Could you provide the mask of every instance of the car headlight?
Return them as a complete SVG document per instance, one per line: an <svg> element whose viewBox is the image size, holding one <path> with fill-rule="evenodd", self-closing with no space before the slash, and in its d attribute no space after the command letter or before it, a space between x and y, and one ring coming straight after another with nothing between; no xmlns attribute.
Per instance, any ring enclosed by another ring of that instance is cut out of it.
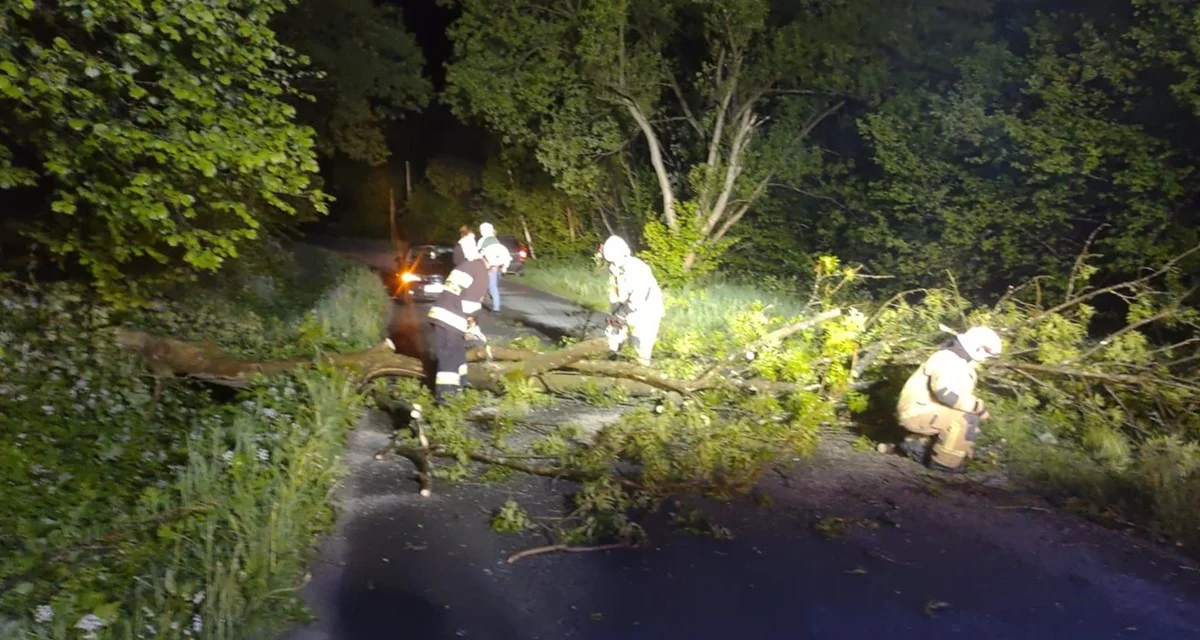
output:
<svg viewBox="0 0 1200 640"><path fill-rule="evenodd" d="M410 272L400 274L401 281L405 283L410 283L417 282L422 280L421 276Z"/></svg>

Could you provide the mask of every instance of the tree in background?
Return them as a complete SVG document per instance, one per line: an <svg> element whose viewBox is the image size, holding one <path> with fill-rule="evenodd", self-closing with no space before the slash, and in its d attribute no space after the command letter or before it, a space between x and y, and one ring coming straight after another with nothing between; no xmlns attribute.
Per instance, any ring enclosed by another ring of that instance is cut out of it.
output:
<svg viewBox="0 0 1200 640"><path fill-rule="evenodd" d="M307 208L323 212L327 198L310 183L317 168L312 130L294 123L298 58L279 42L268 24L287 4L281 0L258 0L232 4L186 0L164 3L95 0L49 5L22 0L6 3L0 11L0 184L9 203L21 202L25 209L5 206L4 234L19 232L41 244L63 265L81 264L103 295L113 300L216 269L264 232Z"/></svg>
<svg viewBox="0 0 1200 640"><path fill-rule="evenodd" d="M556 259L577 257L595 246L601 240L591 215L565 192L555 187L553 179L541 170L532 156L509 151L491 156L484 168L482 176L482 199L486 209L500 229L522 238L527 229L535 251L539 259Z"/></svg>
<svg viewBox="0 0 1200 640"><path fill-rule="evenodd" d="M1104 226L1096 245L1110 270L1127 271L1162 261L1195 243L1195 217L1184 214L1197 189L1194 151L1150 120L1166 108L1188 119L1175 105L1163 104L1151 75L1160 71L1145 47L1088 22L1064 30L1069 21L1062 16L1037 22L1027 30L1029 51L1019 56L1002 44L984 44L960 62L956 80L897 97L859 123L881 175L848 200L862 213L842 219L859 254L881 271L926 284L950 271L960 274L965 285L976 287L1023 280L1039 273L1064 276L1090 233Z"/></svg>
<svg viewBox="0 0 1200 640"><path fill-rule="evenodd" d="M280 39L309 58L313 67L323 73L305 79L302 88L316 99L298 105L302 120L317 129L319 151L326 156L341 154L353 161L376 165L386 162L390 154L385 137L387 122L427 106L432 96L432 84L423 74L425 58L414 37L406 28L401 11L395 7L378 4L372 0L299 0L296 5L274 20Z"/></svg>
<svg viewBox="0 0 1200 640"><path fill-rule="evenodd" d="M643 205L647 177L653 186L660 213L645 219L656 259L674 264L655 265L689 273L718 257L735 227L774 185L802 182L820 171L824 153L806 142L817 129L852 103L870 103L892 79L890 64L915 52L928 59L939 53L917 38L930 24L942 29L954 11L971 9L980 2L961 2L944 11L922 2L769 2L765 0L669 0L651 3L610 0L564 3L545 0L452 0L462 13L450 31L456 54L448 69L448 96L460 116L480 116L509 142L536 148L538 160L568 194L601 203L619 198L622 190ZM611 182L615 176L626 182L619 190Z"/></svg>

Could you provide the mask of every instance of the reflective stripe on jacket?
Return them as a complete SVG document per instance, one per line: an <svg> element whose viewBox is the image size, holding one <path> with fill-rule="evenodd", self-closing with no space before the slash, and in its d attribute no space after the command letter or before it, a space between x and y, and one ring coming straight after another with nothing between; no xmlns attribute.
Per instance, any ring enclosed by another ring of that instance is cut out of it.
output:
<svg viewBox="0 0 1200 640"><path fill-rule="evenodd" d="M483 299L487 292L487 269L482 259L477 259L465 263L454 269L446 279L443 290L428 313L429 319L465 333L469 327L469 318L481 309Z"/></svg>
<svg viewBox="0 0 1200 640"><path fill-rule="evenodd" d="M969 413L982 413L985 404L974 394L977 381L976 363L970 360L956 343L950 347L943 348L931 355L919 369L911 375L901 392L897 408L897 415L900 420L926 413L939 407L946 407Z"/></svg>

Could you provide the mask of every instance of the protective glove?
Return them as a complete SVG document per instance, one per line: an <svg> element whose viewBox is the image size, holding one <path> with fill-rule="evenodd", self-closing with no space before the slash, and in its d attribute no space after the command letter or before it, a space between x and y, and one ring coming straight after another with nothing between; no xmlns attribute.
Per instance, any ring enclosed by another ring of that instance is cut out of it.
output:
<svg viewBox="0 0 1200 640"><path fill-rule="evenodd" d="M472 325L466 333L466 338L469 340L473 340L486 343L487 342L487 338L479 328L477 325Z"/></svg>

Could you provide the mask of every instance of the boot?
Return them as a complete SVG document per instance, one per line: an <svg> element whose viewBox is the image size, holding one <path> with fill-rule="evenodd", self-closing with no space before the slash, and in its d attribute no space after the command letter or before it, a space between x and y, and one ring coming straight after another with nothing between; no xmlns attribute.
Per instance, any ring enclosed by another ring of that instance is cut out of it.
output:
<svg viewBox="0 0 1200 640"><path fill-rule="evenodd" d="M954 475L962 475L967 473L966 464L965 462L957 467L949 467L932 460L929 463L929 468L943 473Z"/></svg>
<svg viewBox="0 0 1200 640"><path fill-rule="evenodd" d="M926 438L910 437L904 440L898 447L900 450L917 463L924 465L928 458L930 441Z"/></svg>

